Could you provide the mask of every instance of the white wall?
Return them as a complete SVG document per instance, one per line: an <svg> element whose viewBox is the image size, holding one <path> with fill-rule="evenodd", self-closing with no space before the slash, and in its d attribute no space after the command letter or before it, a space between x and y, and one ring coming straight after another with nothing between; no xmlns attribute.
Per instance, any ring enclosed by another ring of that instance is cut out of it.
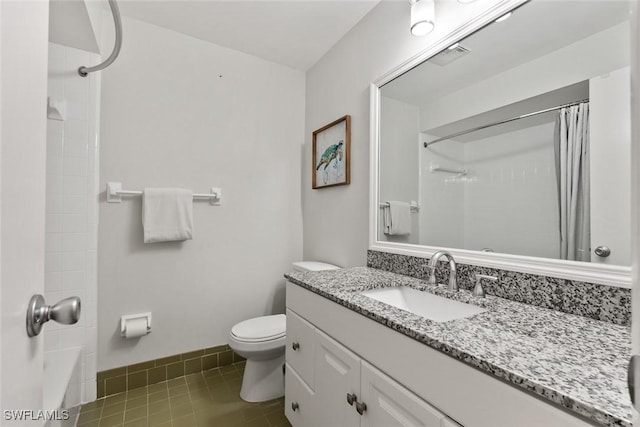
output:
<svg viewBox="0 0 640 427"><path fill-rule="evenodd" d="M397 201L410 202L419 200L419 143L418 139L419 125L419 111L418 107L389 98L381 97L381 114L380 135L381 140L390 142L381 146L381 157L385 160L380 165L380 201ZM418 213L411 213L412 224L411 233L405 236L384 235L383 230L383 215L379 216L378 236L380 240L418 244L420 235Z"/></svg>
<svg viewBox="0 0 640 427"><path fill-rule="evenodd" d="M368 244L369 154L369 85L384 74L420 52L434 42L487 9L498 4L499 0L485 0L467 4L455 2L437 2L436 9L438 20L436 30L426 37L414 37L409 32L410 9L404 1L382 2L366 16L347 34L313 67L307 72L306 89L306 127L303 165L304 255L306 259L322 260L343 266L365 265ZM318 190L311 190L311 136L313 131L345 114L352 115L352 146L351 185Z"/></svg>
<svg viewBox="0 0 640 427"><path fill-rule="evenodd" d="M79 66L100 63L100 56L50 42L49 51L48 96L53 100L64 103L64 121L48 119L47 134L47 175L45 281L45 299L49 305L70 296L80 296L82 305L82 313L77 325L62 325L52 321L44 328L45 352L73 347L83 347L76 373L70 384L66 404L70 406L96 399L97 334L97 240L98 218L97 184L98 178L98 110L100 73L92 73L86 78L80 77L77 72Z"/></svg>
<svg viewBox="0 0 640 427"><path fill-rule="evenodd" d="M222 207L211 206L205 201L194 204L195 235L192 241L151 244L142 243L141 199L129 197L119 204L100 203L98 280L99 284L99 345L98 370L102 370L192 350L227 343L228 331L237 322L251 317L284 311L284 273L290 269L290 263L302 258L302 220L300 204L300 166L304 126L304 73L126 17L123 22L126 39L119 59L102 74L101 157L101 190L109 180L122 182L125 189L175 186L206 193L212 185L223 189ZM124 340L119 334L120 315L147 311L153 312L153 333L137 340Z"/></svg>

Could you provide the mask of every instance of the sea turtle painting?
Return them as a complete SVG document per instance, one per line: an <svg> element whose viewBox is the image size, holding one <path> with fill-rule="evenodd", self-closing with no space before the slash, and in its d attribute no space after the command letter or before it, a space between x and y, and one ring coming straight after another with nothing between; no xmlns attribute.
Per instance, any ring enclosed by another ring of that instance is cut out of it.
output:
<svg viewBox="0 0 640 427"><path fill-rule="evenodd" d="M344 153L344 141L340 140L337 144L333 144L326 149L322 155L320 160L316 168L317 172L323 164L325 171L327 168L334 159L337 159L337 161L341 161L343 157Z"/></svg>
<svg viewBox="0 0 640 427"><path fill-rule="evenodd" d="M338 185L344 185L349 184L350 162L350 116L346 116L318 130L313 133L312 156L312 163L310 164L312 172L312 187L313 189Z"/></svg>

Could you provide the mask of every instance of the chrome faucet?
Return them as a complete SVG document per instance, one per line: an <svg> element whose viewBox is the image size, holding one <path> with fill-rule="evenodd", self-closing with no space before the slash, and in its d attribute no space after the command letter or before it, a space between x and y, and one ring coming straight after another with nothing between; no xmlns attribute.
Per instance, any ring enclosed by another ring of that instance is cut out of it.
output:
<svg viewBox="0 0 640 427"><path fill-rule="evenodd" d="M450 274L449 278L448 289L452 291L458 291L458 286L456 278L456 264L454 259L452 255L445 251L439 251L434 253L429 260L427 267L430 271L430 276L428 282L429 284L433 285L437 284L435 274L436 267L440 257L442 256L446 257L449 262L450 270Z"/></svg>

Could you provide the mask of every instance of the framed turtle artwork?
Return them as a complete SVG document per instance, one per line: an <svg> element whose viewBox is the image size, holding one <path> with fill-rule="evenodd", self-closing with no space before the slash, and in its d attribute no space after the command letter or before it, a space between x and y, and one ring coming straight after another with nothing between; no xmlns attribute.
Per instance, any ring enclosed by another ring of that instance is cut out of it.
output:
<svg viewBox="0 0 640 427"><path fill-rule="evenodd" d="M312 188L317 189L341 185L346 185L350 183L350 116L346 115L313 132L312 155Z"/></svg>

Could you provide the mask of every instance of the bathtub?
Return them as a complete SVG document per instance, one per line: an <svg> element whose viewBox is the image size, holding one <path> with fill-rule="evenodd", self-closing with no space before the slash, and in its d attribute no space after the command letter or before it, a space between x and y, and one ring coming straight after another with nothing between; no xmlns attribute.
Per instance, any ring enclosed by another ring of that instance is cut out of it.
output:
<svg viewBox="0 0 640 427"><path fill-rule="evenodd" d="M45 423L45 427L71 427L75 425L78 416L79 406L72 408L67 408L68 398L70 393L76 394L72 400L78 402L79 390L71 390L70 385L75 372L81 368L78 362L81 351L81 347L71 347L73 348L44 352L44 359L43 392L43 410L48 414L54 414L54 418ZM79 383L74 386L79 389Z"/></svg>

